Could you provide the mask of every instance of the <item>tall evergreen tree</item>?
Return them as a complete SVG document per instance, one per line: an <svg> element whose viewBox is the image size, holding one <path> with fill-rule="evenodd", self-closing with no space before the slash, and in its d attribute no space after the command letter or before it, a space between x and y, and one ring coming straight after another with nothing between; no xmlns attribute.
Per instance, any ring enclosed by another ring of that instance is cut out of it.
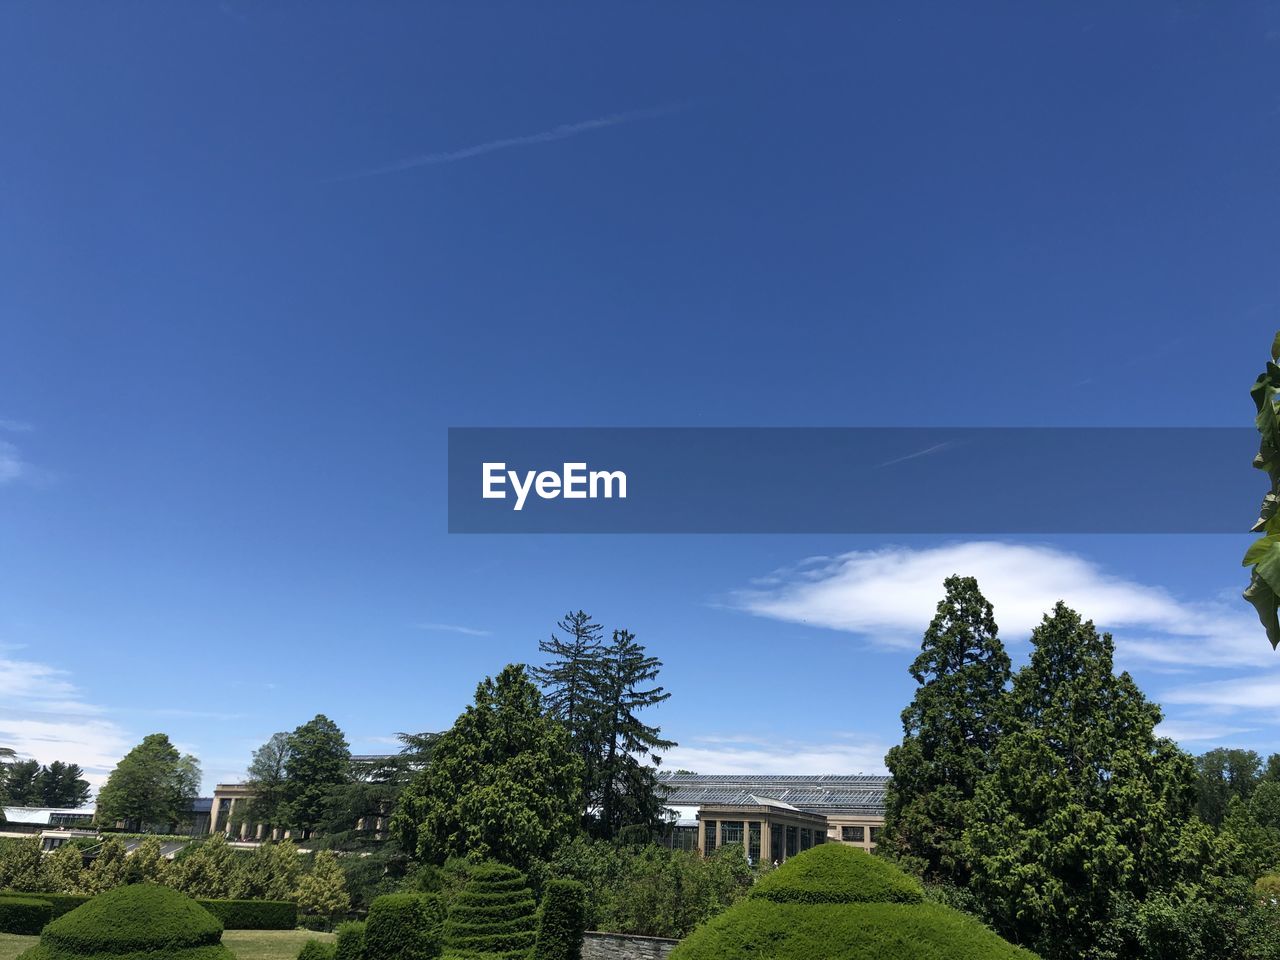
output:
<svg viewBox="0 0 1280 960"><path fill-rule="evenodd" d="M1051 960L1136 956L1124 944L1123 913L1133 905L1196 880L1212 845L1212 832L1194 815L1195 775L1192 759L1153 732L1161 717L1159 707L1147 701L1128 674L1113 674L1113 640L1060 602L1032 633L1034 649L1029 663L1016 674L1010 696L1010 726L996 745L992 773L980 781L965 836L972 867L971 887L996 930Z"/></svg>
<svg viewBox="0 0 1280 960"><path fill-rule="evenodd" d="M567 614L555 626L564 636L553 632L549 638L539 642L539 651L549 659L544 666L532 668L530 672L543 688L545 708L549 715L563 724L582 763L583 778L582 791L584 820L588 808L599 795L600 687L603 670L603 625L595 622L589 614L581 610Z"/></svg>
<svg viewBox="0 0 1280 960"><path fill-rule="evenodd" d="M4 770L3 791L7 803L17 806L41 806L41 799L39 783L40 765L35 759L11 762Z"/></svg>
<svg viewBox="0 0 1280 960"><path fill-rule="evenodd" d="M980 591L976 579L952 575L944 581L945 595L923 637L921 651L909 669L919 688L902 714L903 742L890 750L885 760L892 777L886 796L886 822L878 848L912 865L929 880L966 884L969 871L963 849L963 832L972 815L973 798L1001 732L1001 704L1011 673L1010 661L1000 641L992 607Z"/></svg>
<svg viewBox="0 0 1280 960"><path fill-rule="evenodd" d="M165 734L156 733L147 736L122 759L110 775L98 795L95 817L101 825L122 821L137 829L153 826L171 830L188 815L200 781L200 768L194 757L180 754Z"/></svg>
<svg viewBox="0 0 1280 960"><path fill-rule="evenodd" d="M488 678L477 686L474 702L436 742L430 763L401 794L390 829L406 850L436 864L451 856L488 857L525 870L535 860L547 859L559 843L575 832L580 807L581 764L562 725L544 714L540 693L521 665L509 665L495 678Z"/></svg>
<svg viewBox="0 0 1280 960"><path fill-rule="evenodd" d="M1227 813L1231 800L1237 798L1245 802L1251 797L1260 780L1261 759L1254 750L1215 748L1195 758L1197 777L1197 812L1204 821L1215 827L1220 827Z"/></svg>
<svg viewBox="0 0 1280 960"><path fill-rule="evenodd" d="M603 651L599 685L599 728L602 733L599 767L599 832L606 838L612 838L621 827L629 825L655 827L663 809L654 769L661 760L659 752L676 746L676 742L662 738L660 727L642 722L638 712L669 699L670 693L654 683L663 665L659 659L650 655L628 630L613 630L611 643ZM652 758L652 765L642 762L646 758Z"/></svg>
<svg viewBox="0 0 1280 960"><path fill-rule="evenodd" d="M348 744L340 728L322 713L296 729L288 737L285 760L284 811L282 815L290 825L307 831L314 830L323 818L330 794L334 789L348 782L350 775L350 752Z"/></svg>

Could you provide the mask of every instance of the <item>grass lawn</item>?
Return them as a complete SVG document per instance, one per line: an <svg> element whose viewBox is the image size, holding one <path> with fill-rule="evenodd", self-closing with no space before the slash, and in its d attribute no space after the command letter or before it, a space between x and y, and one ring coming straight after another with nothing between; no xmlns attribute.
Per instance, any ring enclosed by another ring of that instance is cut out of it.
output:
<svg viewBox="0 0 1280 960"><path fill-rule="evenodd" d="M310 938L332 940L334 935L300 930L285 931L228 931L223 934L222 942L241 960L294 960L303 943ZM29 947L39 941L35 936L21 936L0 933L0 960L12 960Z"/></svg>

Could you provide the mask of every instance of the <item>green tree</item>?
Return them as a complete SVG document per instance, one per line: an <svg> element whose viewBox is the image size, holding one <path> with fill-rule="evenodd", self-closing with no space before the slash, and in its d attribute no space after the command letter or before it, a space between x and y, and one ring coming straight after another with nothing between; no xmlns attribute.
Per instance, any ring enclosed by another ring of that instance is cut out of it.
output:
<svg viewBox="0 0 1280 960"><path fill-rule="evenodd" d="M42 863L44 885L47 892L60 893L82 893L81 876L84 866L84 856L82 851L75 843L63 843L54 851L46 856Z"/></svg>
<svg viewBox="0 0 1280 960"><path fill-rule="evenodd" d="M559 841L573 834L580 805L581 764L562 725L543 714L540 694L521 665L509 665L495 679L489 677L476 688L475 701L438 740L430 765L418 775L401 796L390 827L406 850L438 864L450 856L475 856L495 859L524 870L534 860L547 858Z"/></svg>
<svg viewBox="0 0 1280 960"><path fill-rule="evenodd" d="M90 854L93 858L89 867L82 872L80 882L85 893L96 895L116 888L127 882L127 851L123 841L114 837L108 837Z"/></svg>
<svg viewBox="0 0 1280 960"><path fill-rule="evenodd" d="M9 840L0 850L0 890L11 890L23 892L39 891L44 889L44 881L42 868L42 857L39 838L32 838Z"/></svg>
<svg viewBox="0 0 1280 960"><path fill-rule="evenodd" d="M1051 960L1109 957L1124 907L1197 879L1208 857L1212 832L1194 816L1195 774L1191 759L1153 731L1161 717L1159 708L1146 700L1128 674L1113 674L1113 641L1060 602L1033 632L1031 661L1016 674L1010 696L1010 727L996 745L993 772L980 782L965 836L973 867L970 886L996 930Z"/></svg>
<svg viewBox="0 0 1280 960"><path fill-rule="evenodd" d="M1260 780L1261 761L1256 751L1239 749L1217 748L1198 756L1195 761L1197 777L1197 812L1201 819L1215 827L1221 826L1233 797L1247 802Z"/></svg>
<svg viewBox="0 0 1280 960"><path fill-rule="evenodd" d="M316 854L312 870L301 878L298 885L297 897L299 908L306 914L322 918L331 922L334 917L346 913L350 908L351 902L346 886L345 877L334 852L325 850Z"/></svg>
<svg viewBox="0 0 1280 960"><path fill-rule="evenodd" d="M249 803L248 816L254 823L272 827L280 825L280 809L285 800L287 789L286 771L289 754L290 734L283 732L274 733L261 747L254 751L248 770L247 784L255 793Z"/></svg>
<svg viewBox="0 0 1280 960"><path fill-rule="evenodd" d="M274 843L265 843L257 847L244 861L239 872L239 887L236 895L238 899L290 900L295 898L301 870L300 858L296 846L289 841Z"/></svg>
<svg viewBox="0 0 1280 960"><path fill-rule="evenodd" d="M602 750L599 760L599 830L603 837L612 838L625 826L632 825L656 830L664 812L654 768L660 761L659 752L676 746L675 741L664 739L658 726L646 724L639 716L640 711L664 702L671 696L663 687L654 683L662 667L661 661L648 653L628 630L613 630L611 643L603 650L599 694L599 728L602 733ZM642 762L651 757L653 765Z"/></svg>
<svg viewBox="0 0 1280 960"><path fill-rule="evenodd" d="M903 742L890 750L885 760L892 777L886 796L886 822L878 847L920 871L926 880L965 885L969 874L962 833L972 817L973 800L979 781L988 772L993 749L1000 738L1002 704L1012 668L1000 639L991 606L972 577L950 576L944 582L945 596L939 603L909 673L919 686L912 701L902 713Z"/></svg>
<svg viewBox="0 0 1280 960"><path fill-rule="evenodd" d="M163 883L167 872L168 861L163 855L160 841L154 837L147 837L135 848L126 861L126 883Z"/></svg>
<svg viewBox="0 0 1280 960"><path fill-rule="evenodd" d="M150 734L120 761L99 793L96 814L98 822L107 825L122 821L138 830L156 825L170 832L188 815L200 781L199 765L193 756L180 754L165 734Z"/></svg>
<svg viewBox="0 0 1280 960"><path fill-rule="evenodd" d="M9 763L4 769L3 794L7 803L16 806L41 806L41 799L38 783L40 772L40 764L34 759Z"/></svg>
<svg viewBox="0 0 1280 960"><path fill-rule="evenodd" d="M1280 645L1280 386L1280 333L1276 333L1271 349L1271 359L1250 390L1256 409L1255 424L1260 435L1259 453L1253 459L1253 466L1269 475L1269 488L1263 499L1259 517L1250 531L1264 534L1249 547L1242 561L1243 565L1252 567L1251 580L1243 595L1245 600L1254 606L1273 649Z"/></svg>
<svg viewBox="0 0 1280 960"><path fill-rule="evenodd" d="M289 735L285 763L284 816L290 825L308 831L314 830L321 821L331 790L350 781L350 750L343 733L333 721L321 714L296 729Z"/></svg>
<svg viewBox="0 0 1280 960"><path fill-rule="evenodd" d="M90 784L84 777L82 768L76 764L55 761L42 769L36 781L41 805L53 808L74 808L83 806L88 802L90 794Z"/></svg>
<svg viewBox="0 0 1280 960"><path fill-rule="evenodd" d="M234 899L243 885L241 877L242 863L220 832L186 848L174 861L167 871L166 884L192 897L211 899Z"/></svg>
<svg viewBox="0 0 1280 960"><path fill-rule="evenodd" d="M602 639L604 628L583 611L567 613L555 626L565 637L553 632L549 638L539 642L539 651L549 658L544 666L533 668L530 672L543 688L545 710L565 726L583 767L583 802L588 805L597 794L600 724L604 645Z"/></svg>

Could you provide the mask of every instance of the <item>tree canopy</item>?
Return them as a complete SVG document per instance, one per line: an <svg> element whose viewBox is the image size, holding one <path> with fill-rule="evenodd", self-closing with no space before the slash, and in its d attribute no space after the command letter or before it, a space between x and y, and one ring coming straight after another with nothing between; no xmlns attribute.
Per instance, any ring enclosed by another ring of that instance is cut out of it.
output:
<svg viewBox="0 0 1280 960"><path fill-rule="evenodd" d="M165 734L157 733L147 736L123 758L112 772L99 793L97 801L97 818L100 823L108 824L121 821L139 828L145 825L158 825L170 829L187 817L200 782L200 766L193 756L180 754Z"/></svg>

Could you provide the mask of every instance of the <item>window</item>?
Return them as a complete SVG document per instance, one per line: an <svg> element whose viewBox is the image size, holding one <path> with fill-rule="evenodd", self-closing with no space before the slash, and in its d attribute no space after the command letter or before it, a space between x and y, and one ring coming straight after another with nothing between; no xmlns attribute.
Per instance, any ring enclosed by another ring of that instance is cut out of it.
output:
<svg viewBox="0 0 1280 960"><path fill-rule="evenodd" d="M748 825L748 843L747 854L749 862L754 865L759 862L761 854L761 824L758 822L750 822Z"/></svg>
<svg viewBox="0 0 1280 960"><path fill-rule="evenodd" d="M870 829L870 838L872 843L878 843L882 832L882 828L878 826L872 826Z"/></svg>
<svg viewBox="0 0 1280 960"><path fill-rule="evenodd" d="M794 856L798 851L798 828L794 826L786 826L786 857Z"/></svg>
<svg viewBox="0 0 1280 960"><path fill-rule="evenodd" d="M810 849L812 845L812 830L809 828L802 828L800 832L800 850L803 851Z"/></svg>
<svg viewBox="0 0 1280 960"><path fill-rule="evenodd" d="M717 822L713 820L705 821L705 836L704 855L711 855L714 851L716 847L716 836Z"/></svg>
<svg viewBox="0 0 1280 960"><path fill-rule="evenodd" d="M742 821L721 821L721 828L720 845L743 844L744 834L743 830L744 826Z"/></svg>
<svg viewBox="0 0 1280 960"><path fill-rule="evenodd" d="M771 825L770 842L771 860L779 863L783 860L785 855L784 848L784 830L782 826L778 825Z"/></svg>
<svg viewBox="0 0 1280 960"><path fill-rule="evenodd" d="M854 826L846 825L841 827L841 838L843 842L862 843L865 839L865 828L862 826Z"/></svg>

